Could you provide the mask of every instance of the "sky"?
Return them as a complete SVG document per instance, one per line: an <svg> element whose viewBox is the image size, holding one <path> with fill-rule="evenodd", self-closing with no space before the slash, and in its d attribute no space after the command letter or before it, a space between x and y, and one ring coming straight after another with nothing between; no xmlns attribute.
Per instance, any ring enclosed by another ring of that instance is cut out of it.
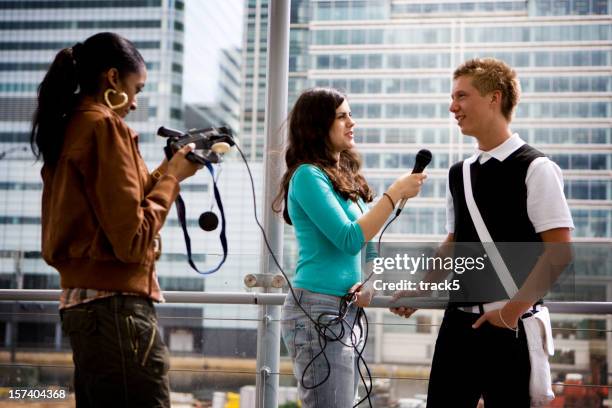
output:
<svg viewBox="0 0 612 408"><path fill-rule="evenodd" d="M219 74L218 58L220 49L234 47L242 47L243 24L242 20L245 0L185 0L185 26L183 88L183 103L210 103L214 101L217 93L217 82Z"/></svg>

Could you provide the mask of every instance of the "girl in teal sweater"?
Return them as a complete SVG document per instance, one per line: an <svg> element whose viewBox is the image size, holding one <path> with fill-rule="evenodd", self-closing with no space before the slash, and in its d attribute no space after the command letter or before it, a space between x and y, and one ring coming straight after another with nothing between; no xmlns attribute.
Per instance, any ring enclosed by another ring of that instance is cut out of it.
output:
<svg viewBox="0 0 612 408"><path fill-rule="evenodd" d="M280 192L274 207L278 212L283 203L283 219L294 228L299 250L299 258L293 283L297 300L289 293L283 306L282 335L293 361L294 373L298 381L298 390L303 407L352 407L356 401L359 379L357 351L363 349L363 334L357 316L357 308L368 306L373 295L372 290L360 287L361 265L361 250L365 247L366 262L377 256L370 241L380 229L400 200L413 197L420 191L425 175L408 173L398 178L370 210L366 204L372 202L373 194L360 171L360 160L354 149L354 123L346 96L333 89L316 88L303 92L296 102L289 118L288 146L285 156L287 170L282 179ZM342 297L353 292L354 303L343 314L344 319L337 319ZM321 326L315 325L312 320L328 325L326 338L321 338ZM302 308L311 316L306 316Z"/></svg>

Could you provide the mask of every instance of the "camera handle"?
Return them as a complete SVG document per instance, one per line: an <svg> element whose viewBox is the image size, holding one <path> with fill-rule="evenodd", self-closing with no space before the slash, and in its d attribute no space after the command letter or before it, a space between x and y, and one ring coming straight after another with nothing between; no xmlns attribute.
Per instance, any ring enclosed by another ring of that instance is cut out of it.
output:
<svg viewBox="0 0 612 408"><path fill-rule="evenodd" d="M226 260L228 252L228 248L226 234L226 221L223 206L220 195L214 175L214 169L211 163L206 160L205 164L211 175L213 182L213 187L215 199L218 208L221 215L221 224L220 241L223 251L223 257L217 266L207 271L200 271L195 264L192 258L191 242L186 223L186 209L184 201L179 193L175 202L177 211L177 215L183 232L188 258L188 262L195 271L202 275L209 275L219 270ZM172 148L168 140L168 142L164 148L167 159L170 160L172 156Z"/></svg>

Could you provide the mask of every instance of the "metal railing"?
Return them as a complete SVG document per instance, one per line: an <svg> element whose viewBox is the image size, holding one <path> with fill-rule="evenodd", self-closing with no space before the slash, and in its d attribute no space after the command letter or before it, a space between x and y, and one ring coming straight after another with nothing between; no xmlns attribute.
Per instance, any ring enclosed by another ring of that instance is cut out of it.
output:
<svg viewBox="0 0 612 408"><path fill-rule="evenodd" d="M283 304L286 294L282 293L236 292L215 292L215 293L171 291L163 293L167 304L189 304L198 305L213 304L254 305L260 309L264 309L269 306L278 306ZM255 372L252 368L233 371L219 370L212 369L217 374L256 375L256 393L257 407L274 407L278 404L276 399L267 398L268 393L277 391L279 376L288 374L279 368L279 361L280 353L272 357L268 352L265 356L259 355L260 343L267 340L258 335L257 340L258 357ZM612 302L545 302L552 313L565 313L595 315L612 315ZM27 302L58 302L61 290L38 290L0 289L0 301ZM440 298L436 299L426 298L404 298L391 304L391 296L378 296L373 299L370 308L387 308L391 306L408 306L423 309L444 309L447 300ZM263 322L274 330L278 330L279 319L264 316L257 318L221 318L225 320L245 320L262 323ZM374 375L372 379L385 378L393 380L422 381L428 381L426 377L412 376ZM172 370L179 372L190 372L202 374L211 374L209 369L178 368ZM598 330L606 333L609 351L611 334L607 327L606 330ZM70 369L69 364L48 366L61 369ZM191 319L205 319L205 317L187 316ZM416 324L407 322L399 325L413 326ZM372 321L371 324L378 325L387 323ZM594 387L587 384L580 386L587 387ZM28 364L32 366L41 366L38 364ZM561 327L554 330L566 330ZM265 367L265 372L258 368ZM269 359L273 359L270 365ZM584 329L574 329L578 331Z"/></svg>
<svg viewBox="0 0 612 408"><path fill-rule="evenodd" d="M286 296L285 293L231 292L202 292L180 291L164 291L164 297L167 303L204 304L262 305L282 305ZM398 306L407 306L422 309L444 309L448 299L441 298L407 297L391 303L391 296L377 296L371 301L370 308L386 308ZM569 302L547 301L546 305L552 313L599 314L612 314L612 302ZM0 301L57 301L60 296L61 290L13 289L0 289Z"/></svg>

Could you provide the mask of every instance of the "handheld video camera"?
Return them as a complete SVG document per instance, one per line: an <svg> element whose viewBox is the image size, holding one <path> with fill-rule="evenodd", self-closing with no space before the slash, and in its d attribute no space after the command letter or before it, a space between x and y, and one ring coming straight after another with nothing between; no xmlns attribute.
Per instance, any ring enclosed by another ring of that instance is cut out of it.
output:
<svg viewBox="0 0 612 408"><path fill-rule="evenodd" d="M178 150L190 143L194 143L196 147L193 151L187 154L186 158L194 163L203 164L207 162L214 163L218 163L222 161L222 155L228 152L235 143L231 129L224 127L188 130L186 133L176 130L167 128L162 126L158 130L157 135L168 138L167 144L165 149L168 160Z"/></svg>

